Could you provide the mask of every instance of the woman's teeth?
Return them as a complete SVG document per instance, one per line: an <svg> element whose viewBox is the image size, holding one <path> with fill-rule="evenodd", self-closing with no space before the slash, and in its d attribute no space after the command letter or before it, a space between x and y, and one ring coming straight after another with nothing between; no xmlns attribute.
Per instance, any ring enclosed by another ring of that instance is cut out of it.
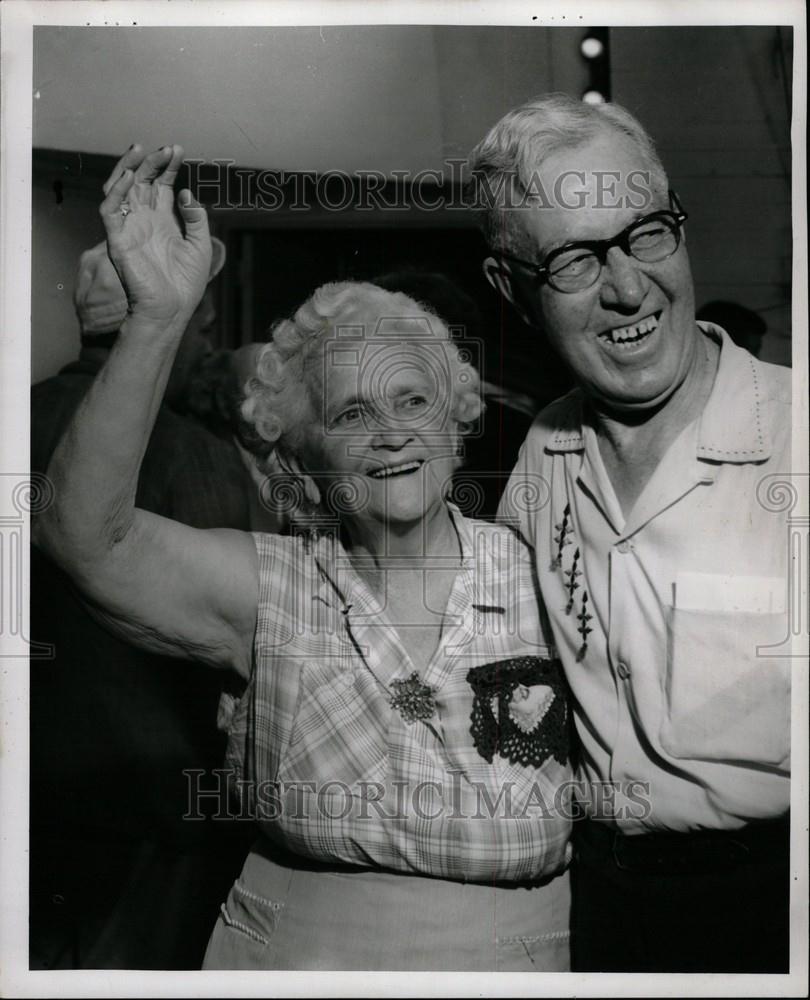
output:
<svg viewBox="0 0 810 1000"><path fill-rule="evenodd" d="M420 461L414 461L394 466L386 467L369 472L369 476L373 478L381 479L413 472L418 470L423 463Z"/></svg>
<svg viewBox="0 0 810 1000"><path fill-rule="evenodd" d="M611 329L599 336L617 346L636 344L653 332L658 326L658 315L651 315L638 323L628 326Z"/></svg>

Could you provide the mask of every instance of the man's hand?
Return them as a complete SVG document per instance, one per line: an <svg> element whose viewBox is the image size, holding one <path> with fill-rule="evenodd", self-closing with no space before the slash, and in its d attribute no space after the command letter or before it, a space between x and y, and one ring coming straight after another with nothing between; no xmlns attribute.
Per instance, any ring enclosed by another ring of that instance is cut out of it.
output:
<svg viewBox="0 0 810 1000"><path fill-rule="evenodd" d="M120 159L104 186L105 198L99 209L106 230L108 253L126 291L130 315L161 325L185 324L202 296L209 276L212 249L206 212L185 189L178 194L177 206L185 228L184 234L173 211L173 185L183 158L183 149L178 146L167 146L147 155L135 144Z"/></svg>

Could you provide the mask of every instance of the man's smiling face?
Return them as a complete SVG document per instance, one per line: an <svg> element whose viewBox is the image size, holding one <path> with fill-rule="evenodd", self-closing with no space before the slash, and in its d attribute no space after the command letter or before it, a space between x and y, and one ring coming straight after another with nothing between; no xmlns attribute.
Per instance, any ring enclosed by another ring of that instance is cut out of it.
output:
<svg viewBox="0 0 810 1000"><path fill-rule="evenodd" d="M539 324L591 399L614 410L642 411L660 405L679 387L694 359L699 336L694 317L694 291L684 240L673 255L656 263L643 263L626 255L620 247L611 247L599 280L590 288L567 294L512 273L512 287L519 307ZM546 191L554 190L555 179L567 171L585 174L584 192L573 203L582 207L567 208L559 204L522 210L517 221L523 240L517 255L541 264L550 252L572 241L611 239L641 216L669 208L665 179L651 176L650 197L641 209L638 187L628 189L624 181L650 169L634 143L617 132L607 131L582 146L551 155L537 173ZM620 178L606 197L603 171Z"/></svg>

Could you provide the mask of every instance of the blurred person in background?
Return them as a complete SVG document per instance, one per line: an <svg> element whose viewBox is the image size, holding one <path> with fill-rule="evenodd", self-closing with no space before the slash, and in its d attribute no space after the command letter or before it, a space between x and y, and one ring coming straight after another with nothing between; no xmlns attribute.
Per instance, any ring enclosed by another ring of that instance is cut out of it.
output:
<svg viewBox="0 0 810 1000"><path fill-rule="evenodd" d="M222 675L146 652L111 634L91 615L66 576L50 559L34 548L31 575L31 632L38 640L54 645L53 659L31 661L31 767L30 960L32 968L98 968L177 969L199 967L218 906L243 857L245 825L186 821L190 785L183 770L219 768L225 744L216 726ZM232 442L209 431L196 418L179 413L190 373L212 352L208 335L215 316L210 285L186 325L138 478L137 501L145 509L200 528L247 528L253 485ZM74 299L81 336L80 358L32 389L31 469L44 473L56 447L109 356L128 311L123 289L102 242L80 256ZM225 246L214 240L209 282L224 266Z"/></svg>
<svg viewBox="0 0 810 1000"><path fill-rule="evenodd" d="M202 355L190 371L182 396L178 401L178 409L185 414L189 414L206 426L212 433L229 442L236 448L255 487L249 494L249 525L251 529L272 532L287 532L290 528L290 518L268 488L267 477L258 470L255 457L269 451L253 428L242 416L241 409L245 399L245 385L255 370L256 360L264 342L254 342L235 349L220 349Z"/></svg>

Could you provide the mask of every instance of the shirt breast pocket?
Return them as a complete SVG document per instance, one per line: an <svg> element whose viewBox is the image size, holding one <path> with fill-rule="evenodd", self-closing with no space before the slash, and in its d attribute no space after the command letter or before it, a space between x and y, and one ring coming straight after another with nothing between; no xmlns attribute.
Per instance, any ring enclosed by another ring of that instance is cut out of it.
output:
<svg viewBox="0 0 810 1000"><path fill-rule="evenodd" d="M676 583L676 605L669 609L667 628L668 641L664 712L660 732L661 747L674 758L751 763L786 768L790 752L790 658L767 655L785 639L788 630L783 581L767 578L727 578L685 573L688 579ZM692 586L697 578L701 586Z"/></svg>

